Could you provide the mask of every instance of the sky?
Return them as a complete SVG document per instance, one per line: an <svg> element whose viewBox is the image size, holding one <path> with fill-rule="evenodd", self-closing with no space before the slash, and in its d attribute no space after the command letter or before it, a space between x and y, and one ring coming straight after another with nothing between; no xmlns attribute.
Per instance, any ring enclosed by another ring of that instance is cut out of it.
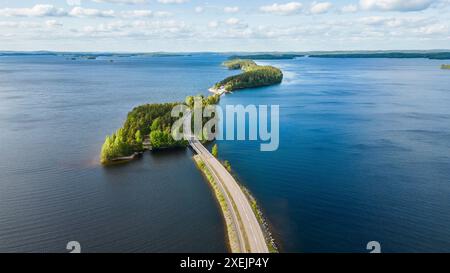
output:
<svg viewBox="0 0 450 273"><path fill-rule="evenodd" d="M0 0L0 50L30 51L37 50L69 51L144 52L164 51L169 52L188 52L211 51L217 52L244 51L260 52L265 51L399 50L404 49L450 49L450 0L342 0L334 1L232 0L222 1L180 0Z"/></svg>

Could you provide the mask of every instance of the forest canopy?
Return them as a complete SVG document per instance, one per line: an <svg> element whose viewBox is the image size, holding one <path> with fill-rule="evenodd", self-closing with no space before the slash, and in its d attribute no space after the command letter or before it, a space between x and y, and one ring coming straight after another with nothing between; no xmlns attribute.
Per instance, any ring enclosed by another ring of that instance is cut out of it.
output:
<svg viewBox="0 0 450 273"><path fill-rule="evenodd" d="M245 71L239 75L231 76L217 83L214 87L215 89L219 89L223 88L227 91L232 91L240 89L248 88L252 88L277 84L281 83L283 78L283 74L281 70L272 66L263 66L257 65L253 60L247 60L238 59L234 60L230 60L223 63L228 69L240 69Z"/></svg>
<svg viewBox="0 0 450 273"><path fill-rule="evenodd" d="M202 107L209 105L214 105L218 103L220 98L218 95L214 95L206 97L201 95L197 96L188 96L185 103L176 103L148 104L136 107L129 113L123 126L110 136L107 136L102 147L101 156L101 163L106 164L119 158L131 156L135 153L144 151L143 144L145 140L149 141L150 145L153 150L182 147L186 147L189 143L184 140L177 141L173 139L171 131L173 123L180 117L172 117L171 112L174 107L178 105L183 104L192 109L194 101L197 97L202 103Z"/></svg>

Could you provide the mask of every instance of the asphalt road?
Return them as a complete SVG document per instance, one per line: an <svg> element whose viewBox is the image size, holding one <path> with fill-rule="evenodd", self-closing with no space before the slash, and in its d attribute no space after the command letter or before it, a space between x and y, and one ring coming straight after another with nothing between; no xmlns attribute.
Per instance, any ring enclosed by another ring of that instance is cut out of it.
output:
<svg viewBox="0 0 450 273"><path fill-rule="evenodd" d="M207 166L213 173L213 175L223 190L229 200L235 204L235 206L230 206L234 215L233 219L234 223L237 228L240 246L242 252L259 253L269 253L268 248L266 244L263 232L247 198L234 178L226 169L195 137L191 137L189 141L191 146L201 157ZM239 217L242 224L239 223Z"/></svg>

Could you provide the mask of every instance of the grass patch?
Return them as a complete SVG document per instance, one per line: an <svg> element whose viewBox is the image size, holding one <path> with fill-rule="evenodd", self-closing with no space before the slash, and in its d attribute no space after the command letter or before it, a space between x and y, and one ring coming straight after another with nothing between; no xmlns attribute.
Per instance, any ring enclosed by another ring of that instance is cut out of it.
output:
<svg viewBox="0 0 450 273"><path fill-rule="evenodd" d="M228 242L229 242L229 247L232 253L239 253L240 251L237 232L233 224L230 210L221 190L217 184L213 176L202 160L199 155L195 155L194 160L197 166L201 171L204 176L213 190L216 199L219 204L226 226Z"/></svg>

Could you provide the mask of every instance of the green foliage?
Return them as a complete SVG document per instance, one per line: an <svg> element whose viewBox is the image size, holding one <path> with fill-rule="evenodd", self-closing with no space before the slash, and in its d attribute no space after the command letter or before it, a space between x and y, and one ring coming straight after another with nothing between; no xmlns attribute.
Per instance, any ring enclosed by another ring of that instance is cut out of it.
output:
<svg viewBox="0 0 450 273"><path fill-rule="evenodd" d="M209 97L204 98L204 100L203 104L207 106L208 105L215 105L219 103L220 99L220 95L214 94L216 95L207 96Z"/></svg>
<svg viewBox="0 0 450 273"><path fill-rule="evenodd" d="M177 141L173 139L170 129L171 128L166 128L164 131L160 130L152 131L150 134L150 142L153 149L173 148L180 147L186 147L187 145L186 141L184 140Z"/></svg>
<svg viewBox="0 0 450 273"><path fill-rule="evenodd" d="M231 165L229 161L227 160L226 159L223 163L224 167L229 171L227 172L231 172Z"/></svg>
<svg viewBox="0 0 450 273"><path fill-rule="evenodd" d="M183 147L187 146L186 141L175 141L172 137L170 131L172 124L179 118L175 117L171 117L171 112L174 106L178 105L178 103L168 103L164 104L149 104L140 106L133 109L128 115L123 127L119 129L116 133L106 138L102 148L101 159L101 163L107 163L116 158L121 157L129 156L136 152L143 151L143 142L144 136L150 135L150 141L154 149L162 148ZM153 132L154 139L151 138Z"/></svg>
<svg viewBox="0 0 450 273"><path fill-rule="evenodd" d="M135 141L131 144L127 143L124 136L124 130L121 128L115 133L110 136L107 136L104 143L102 147L101 156L101 162L106 163L114 159L120 157L128 156L132 154L138 146Z"/></svg>
<svg viewBox="0 0 450 273"><path fill-rule="evenodd" d="M106 138L101 150L101 163L107 163L115 158L130 156L135 152L139 152L143 150L143 139L149 136L152 149L156 149L180 147L185 147L189 144L186 140L176 141L174 140L171 133L171 128L174 123L180 117L172 117L171 114L172 109L181 103L165 103L163 104L147 104L135 108L129 113L123 126L117 132ZM270 66L258 66L254 61L248 60L233 60L225 63L231 69L243 69L245 72L239 75L230 77L217 84L219 86L224 86L227 90L231 90L275 84L281 82L283 77L281 70ZM207 97L200 95L187 97L184 104L191 108L196 107L195 102L201 99L201 108L212 105L218 104L220 100L220 96L216 94ZM199 139L204 142L203 134L206 132L194 132L200 134ZM203 117L203 126L211 118Z"/></svg>
<svg viewBox="0 0 450 273"><path fill-rule="evenodd" d="M211 135L206 130L202 131L195 131L195 112L196 110L204 112L206 106L214 106L218 104L220 100L220 95L215 94L206 97L202 95L193 96L192 101L194 101L194 105L191 108L194 112L192 115L191 123L191 127L192 133L196 135L196 136L200 142L205 143L207 142L207 139L211 139ZM204 128L205 124L213 119L217 119L216 115L212 113L212 117L203 116L202 120L202 124L201 128ZM186 101L191 100L187 98Z"/></svg>
<svg viewBox="0 0 450 273"><path fill-rule="evenodd" d="M194 105L194 96L188 96L187 98L186 96L185 103L189 108L192 108Z"/></svg>
<svg viewBox="0 0 450 273"><path fill-rule="evenodd" d="M161 122L161 118L159 117L155 119L154 119L151 126L151 131L154 131L162 129Z"/></svg>
<svg viewBox="0 0 450 273"><path fill-rule="evenodd" d="M190 96L186 97L185 102L186 105L191 109L199 105L195 105L196 101L201 101L202 103L201 107L202 106L203 107L210 105L215 105L219 103L220 99L220 95L216 94L205 97L206 96L199 94L201 95L194 96Z"/></svg>
<svg viewBox="0 0 450 273"><path fill-rule="evenodd" d="M143 140L140 130L138 130L135 135L135 139L136 147L137 150L142 151L143 149Z"/></svg>
<svg viewBox="0 0 450 273"><path fill-rule="evenodd" d="M224 66L231 70L235 70L240 69L245 71L245 70L250 68L251 67L257 66L257 65L254 61L246 59L247 60L241 59L232 59L234 60L230 60L223 63Z"/></svg>
<svg viewBox="0 0 450 273"><path fill-rule="evenodd" d="M224 87L227 91L231 91L240 89L267 86L281 83L283 78L283 74L281 70L277 68L270 66L247 66L244 73L237 75L229 77L220 82L215 85L216 88Z"/></svg>
<svg viewBox="0 0 450 273"><path fill-rule="evenodd" d="M164 132L160 130L155 130L150 133L150 141L152 148L157 149L163 148L169 140L169 139L168 135Z"/></svg>
<svg viewBox="0 0 450 273"><path fill-rule="evenodd" d="M212 148L212 152L211 152L213 156L217 158L218 156L218 145L216 144L214 144Z"/></svg>
<svg viewBox="0 0 450 273"><path fill-rule="evenodd" d="M140 131L142 136L149 135L152 129L153 122L158 119L157 123L160 129L170 127L178 118L171 117L171 112L174 107L180 103L166 103L164 104L148 104L137 107L132 110L128 115L123 127L124 132L127 143L131 143L134 141L135 135L138 130Z"/></svg>
<svg viewBox="0 0 450 273"><path fill-rule="evenodd" d="M444 63L441 67L441 69L450 69L450 65L445 65Z"/></svg>

